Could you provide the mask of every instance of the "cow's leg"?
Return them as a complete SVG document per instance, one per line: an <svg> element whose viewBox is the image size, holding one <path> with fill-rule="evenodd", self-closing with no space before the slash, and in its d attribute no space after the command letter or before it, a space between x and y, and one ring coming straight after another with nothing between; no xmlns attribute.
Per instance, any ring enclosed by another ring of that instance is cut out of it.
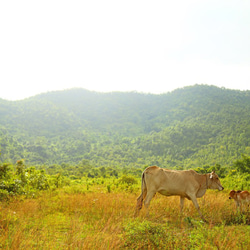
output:
<svg viewBox="0 0 250 250"><path fill-rule="evenodd" d="M147 190L146 185L144 178L144 174L143 172L142 179L142 184L141 188L142 190L140 195L137 199L137 203L134 215L135 217L138 216L139 212L141 209L143 205L143 199L144 201L147 194Z"/></svg>
<svg viewBox="0 0 250 250"><path fill-rule="evenodd" d="M241 210L240 202L239 201L235 201L236 205L236 209L237 211L241 211Z"/></svg>
<svg viewBox="0 0 250 250"><path fill-rule="evenodd" d="M139 214L140 209L141 210L143 204L143 200L144 200L146 195L145 194L146 192L143 193L142 191L141 195L137 198L137 203L134 215L136 218Z"/></svg>
<svg viewBox="0 0 250 250"><path fill-rule="evenodd" d="M195 195L189 195L189 196L197 210L199 214L202 219L202 220L206 221L205 220L200 209L197 199Z"/></svg>
<svg viewBox="0 0 250 250"><path fill-rule="evenodd" d="M239 210L242 214L243 211L243 208L244 204L239 202L238 208L239 206Z"/></svg>
<svg viewBox="0 0 250 250"><path fill-rule="evenodd" d="M180 212L182 213L185 199L184 197L180 197Z"/></svg>
<svg viewBox="0 0 250 250"><path fill-rule="evenodd" d="M148 191L145 199L144 204L144 205L146 209L146 216L150 215L149 214L149 207L151 199L154 197L155 193L156 192L151 191L149 193Z"/></svg>

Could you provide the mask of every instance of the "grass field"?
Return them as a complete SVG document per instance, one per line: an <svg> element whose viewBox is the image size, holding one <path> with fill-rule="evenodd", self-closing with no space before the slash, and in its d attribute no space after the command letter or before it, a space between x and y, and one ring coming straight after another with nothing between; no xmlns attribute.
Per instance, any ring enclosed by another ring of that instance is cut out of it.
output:
<svg viewBox="0 0 250 250"><path fill-rule="evenodd" d="M139 186L133 190L111 190L104 185L94 185L90 188L85 185L81 185L54 191L40 193L39 197L32 199L24 199L20 198L7 202L0 203L1 207L0 214L0 248L5 249L131 249L249 249L250 243L250 212L237 213L234 202L228 199L228 191L208 191L204 198L198 200L203 213L208 222L204 223L200 219L196 210L190 201L185 202L183 214L179 215L179 197L166 197L158 195L152 200L149 217L145 219L145 212L143 208L138 218L133 217L137 197L140 193Z"/></svg>

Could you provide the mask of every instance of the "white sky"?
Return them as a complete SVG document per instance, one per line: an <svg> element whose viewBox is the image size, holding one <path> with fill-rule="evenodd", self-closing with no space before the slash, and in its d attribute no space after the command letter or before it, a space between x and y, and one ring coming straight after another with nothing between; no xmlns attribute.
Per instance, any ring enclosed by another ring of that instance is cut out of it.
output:
<svg viewBox="0 0 250 250"><path fill-rule="evenodd" d="M0 98L11 100L21 99L44 92L79 87L99 91L132 91L158 93L167 92L177 88L198 83L243 90L250 89L250 0L244 0L170 0L156 1L122 0L83 0L79 1L51 0L38 1L34 0L1 0L0 5Z"/></svg>

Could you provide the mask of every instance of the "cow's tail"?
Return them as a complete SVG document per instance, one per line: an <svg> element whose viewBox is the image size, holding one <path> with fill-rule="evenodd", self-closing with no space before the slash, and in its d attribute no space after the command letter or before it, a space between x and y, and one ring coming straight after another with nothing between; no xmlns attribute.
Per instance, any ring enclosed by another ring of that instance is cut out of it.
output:
<svg viewBox="0 0 250 250"><path fill-rule="evenodd" d="M135 217L138 216L139 212L141 209L143 205L143 201L145 198L147 194L147 189L145 179L145 174L144 171L142 175L141 186L141 193L139 197L137 199L137 203L135 211Z"/></svg>

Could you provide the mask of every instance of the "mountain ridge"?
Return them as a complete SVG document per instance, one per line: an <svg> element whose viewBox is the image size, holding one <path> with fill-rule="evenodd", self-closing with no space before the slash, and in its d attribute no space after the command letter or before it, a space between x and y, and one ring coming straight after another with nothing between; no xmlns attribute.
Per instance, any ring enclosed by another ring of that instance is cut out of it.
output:
<svg viewBox="0 0 250 250"><path fill-rule="evenodd" d="M243 153L246 154L250 153L250 129L249 125L250 99L250 91L231 90L205 85L194 85L163 94L148 94L133 92L120 92L102 93L75 88L69 90L48 92L19 101L11 101L0 100L0 127L1 135L0 148L2 154L0 160L13 162L24 157L28 164L60 164L64 162L75 164L83 159L88 159L93 165L118 166L159 164L169 166L185 165L187 167L216 163L229 165ZM224 146L226 150L221 150ZM223 155L218 154L223 151Z"/></svg>

